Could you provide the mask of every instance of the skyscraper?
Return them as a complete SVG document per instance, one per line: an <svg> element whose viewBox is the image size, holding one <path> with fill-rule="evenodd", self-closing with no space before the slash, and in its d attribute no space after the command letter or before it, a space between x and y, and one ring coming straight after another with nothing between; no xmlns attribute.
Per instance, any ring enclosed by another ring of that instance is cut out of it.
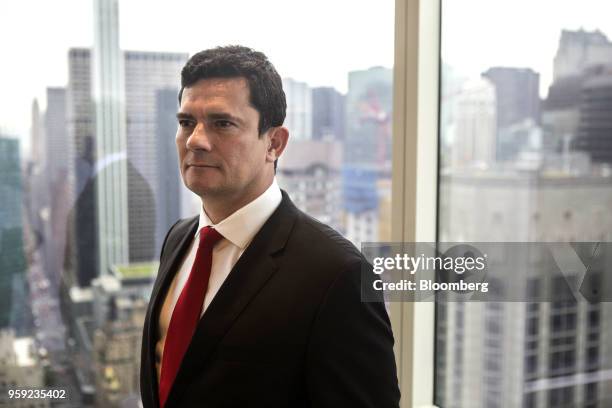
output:
<svg viewBox="0 0 612 408"><path fill-rule="evenodd" d="M155 198L156 215L157 219L155 233L156 240L155 253L158 254L168 229L181 217L181 203L185 188L181 179L175 141L175 136L177 128L175 117L178 103L177 98L178 89L174 88L158 89L155 93L156 122L155 145L157 149L156 156L157 184Z"/></svg>
<svg viewBox="0 0 612 408"><path fill-rule="evenodd" d="M47 88L47 107L45 115L45 127L47 164L46 171L48 179L50 223L49 236L46 243L49 249L49 257L47 267L50 274L49 278L53 281L55 288L59 282L64 253L64 247L65 243L67 214L72 203L69 196L69 187L68 176L69 168L73 167L69 161L68 146L69 142L67 120L67 88Z"/></svg>
<svg viewBox="0 0 612 408"><path fill-rule="evenodd" d="M297 81L291 78L283 78L282 81L287 103L286 117L284 124L289 130L291 137L295 140L307 140L312 139L312 92L310 87L304 82Z"/></svg>
<svg viewBox="0 0 612 408"><path fill-rule="evenodd" d="M22 213L22 196L23 188L20 163L19 144L18 140L5 137L0 134L0 329L10 327L17 328L19 335L21 331L21 325L22 315L26 309L26 298L25 294L26 282L25 278L26 266L24 248Z"/></svg>
<svg viewBox="0 0 612 408"><path fill-rule="evenodd" d="M526 119L531 119L536 123L540 123L539 73L535 72L529 68L499 67L493 67L484 72L482 75L493 83L495 87L497 100L497 130L519 123Z"/></svg>
<svg viewBox="0 0 612 408"><path fill-rule="evenodd" d="M606 323L612 314L610 303L590 303L584 300L576 301L555 298L557 291L553 291L552 301L540 303L510 302L437 302L436 336L436 382L437 406L462 407L604 407L610 404L602 395L609 395L609 382L600 376L612 368L610 326ZM540 242L611 241L612 218L601 204L612 202L612 178L602 176L536 172L496 171L489 169L486 173L478 170L456 171L452 174L441 175L440 186L439 242ZM540 270L538 259L525 260L527 266Z"/></svg>
<svg viewBox="0 0 612 408"><path fill-rule="evenodd" d="M344 145L344 161L342 170L343 204L346 236L357 245L365 241L374 241L378 239L378 234L381 229L379 225L379 204L383 198L379 196L378 184L380 180L390 178L391 158L392 83L392 70L382 67L373 67L366 70L349 72L349 85L346 97L346 119Z"/></svg>
<svg viewBox="0 0 612 408"><path fill-rule="evenodd" d="M379 166L389 165L391 157L392 82L392 70L382 67L374 67L367 70L349 72L349 86L346 98L345 163L356 164L371 164Z"/></svg>
<svg viewBox="0 0 612 408"><path fill-rule="evenodd" d="M119 31L118 0L94 0L94 44L92 56L92 93L95 110L95 139L96 165L97 171L96 202L96 212L98 223L99 273L106 274L114 264L127 262L129 258L128 167L126 157L127 152L125 98L123 58L119 45Z"/></svg>
<svg viewBox="0 0 612 408"><path fill-rule="evenodd" d="M98 248L98 235L97 201L95 188L92 183L95 169L94 109L92 101L91 70L91 52L88 48L69 49L68 57L69 69L66 99L68 140L67 145L67 203L69 207L66 224L66 238L63 267L63 281L67 288L77 285L88 286L91 280L99 275Z"/></svg>
<svg viewBox="0 0 612 408"><path fill-rule="evenodd" d="M178 106L177 98L180 81L180 72L188 57L185 53L126 51L124 54L125 60L127 131L127 157L130 165L134 167L135 173L128 178L129 218L129 258L131 262L149 261L158 255L167 230L179 217L179 213L167 214L168 207L163 208L160 217L156 217L161 202L177 207L180 205L177 185L172 186L167 183L172 179L179 183L178 166L174 141L177 125L175 116ZM161 179L166 179L165 185Z"/></svg>
<svg viewBox="0 0 612 408"><path fill-rule="evenodd" d="M330 140L343 141L345 132L345 96L332 87L318 87L312 89L312 136L314 140Z"/></svg>
<svg viewBox="0 0 612 408"><path fill-rule="evenodd" d="M506 130L511 126L528 121L534 125L540 125L540 119L539 74L528 68L500 67L492 67L481 75L491 81L495 85L496 100L497 138L496 156L498 160L512 160L518 153L526 148L525 141L513 137L511 132L507 135Z"/></svg>
<svg viewBox="0 0 612 408"><path fill-rule="evenodd" d="M553 80L556 81L561 78L570 76L581 75L584 70L597 65L609 63L612 59L612 43L601 31L597 30L591 32L581 29L576 31L568 30L562 30L558 48L554 60Z"/></svg>
<svg viewBox="0 0 612 408"><path fill-rule="evenodd" d="M342 231L341 215L342 203L342 175L341 171L342 159L342 147L339 141L331 141L298 140L290 142L280 159L277 174L279 185L288 192L295 204L299 208L320 221Z"/></svg>
<svg viewBox="0 0 612 408"><path fill-rule="evenodd" d="M489 165L495 161L496 139L496 94L494 85L484 77L465 84L455 97L455 132L452 153L452 163L454 167L485 165Z"/></svg>
<svg viewBox="0 0 612 408"><path fill-rule="evenodd" d="M68 142L67 132L66 111L66 99L67 95L66 88L60 87L51 87L46 90L47 102L47 107L45 117L46 151L48 176L51 184L65 177L67 169L68 156L66 146Z"/></svg>
<svg viewBox="0 0 612 408"><path fill-rule="evenodd" d="M577 135L573 142L573 148L579 150L587 152L594 163L605 163L612 166L612 122L611 118L612 106L612 63L608 69L603 69L599 75L592 76L583 83L580 108L580 120Z"/></svg>

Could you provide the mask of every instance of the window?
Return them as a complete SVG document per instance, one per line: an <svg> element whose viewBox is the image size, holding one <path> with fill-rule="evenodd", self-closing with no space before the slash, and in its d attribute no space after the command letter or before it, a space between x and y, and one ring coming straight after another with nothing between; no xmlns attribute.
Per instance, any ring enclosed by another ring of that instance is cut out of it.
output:
<svg viewBox="0 0 612 408"><path fill-rule="evenodd" d="M0 123L0 330L14 328L15 338L30 337L47 350L51 361L66 361L51 367L50 381L67 381L83 394L70 403L79 406L97 401L102 406L111 389L99 387L105 377L110 385L121 380L122 399L136 392L137 383L124 378L138 378L140 355L137 346L165 232L179 219L197 215L202 202L182 185L175 146L177 98L181 69L191 54L205 48L238 43L265 52L282 77L288 106L285 124L291 132L290 144L279 161L276 179L298 207L336 229L359 247L363 241L390 241L394 46L394 1L332 2L318 0L291 4L280 0L215 2L154 2L123 0L89 0L74 2L37 2L33 17L31 3L12 2L0 12L2 38L20 38L20 43L2 42L1 50L6 59L0 81L3 90ZM66 370L77 372L75 377L60 374ZM25 27L37 27L35 37ZM56 384L32 384L40 389ZM37 370L43 371L43 361L37 361Z"/></svg>
<svg viewBox="0 0 612 408"><path fill-rule="evenodd" d="M597 211L612 202L612 138L601 137L612 132L612 122L602 117L612 109L612 25L603 16L612 12L612 6L603 3L574 1L552 4L521 1L490 2L479 0L460 1L441 0L440 76L438 220L437 235L439 242L536 242L547 236L559 241L612 241L612 215ZM504 317L492 322L486 312L487 305L475 302L462 304L450 302L444 305L444 313L436 313L435 337L444 339L446 348L434 356L445 364L436 364L435 404L440 407L487 407L498 398L514 407L593 406L612 397L604 393L611 383L602 373L601 351L609 347L609 328L602 325L603 315L609 312L609 303L589 303L584 299L567 301L567 296L576 283L561 276L550 281L543 279L527 282L527 298L538 299L550 291L552 302L504 303ZM505 339L497 343L503 355L513 355L510 359L501 358L495 366L481 349L492 344L500 331ZM461 361L462 373L458 378L454 359L449 355L455 344L460 344L459 353L472 357ZM499 388L473 386L478 381L485 383L499 373L506 379L517 379L501 383ZM469 325L447 318L460 309L477 322ZM535 253L527 260L535 268L541 267L544 257ZM599 380L586 384L580 379L583 374ZM452 394L458 383L462 390L461 396ZM522 401L516 402L516 391L523 393ZM470 378L467 373L478 373L479 379ZM511 361L518 359L524 362L522 366Z"/></svg>

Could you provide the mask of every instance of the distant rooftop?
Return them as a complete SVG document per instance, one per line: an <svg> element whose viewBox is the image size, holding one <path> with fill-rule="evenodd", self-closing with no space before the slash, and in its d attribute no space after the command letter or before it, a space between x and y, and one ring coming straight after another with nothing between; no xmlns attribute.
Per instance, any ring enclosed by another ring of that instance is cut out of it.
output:
<svg viewBox="0 0 612 408"><path fill-rule="evenodd" d="M117 265L113 268L113 272L121 279L132 279L153 278L156 274L158 269L159 263L157 262L148 262L146 263L135 263L124 265Z"/></svg>
<svg viewBox="0 0 612 408"><path fill-rule="evenodd" d="M15 339L14 344L15 353L17 358L17 365L21 367L28 367L36 365L34 339L30 337L24 337Z"/></svg>

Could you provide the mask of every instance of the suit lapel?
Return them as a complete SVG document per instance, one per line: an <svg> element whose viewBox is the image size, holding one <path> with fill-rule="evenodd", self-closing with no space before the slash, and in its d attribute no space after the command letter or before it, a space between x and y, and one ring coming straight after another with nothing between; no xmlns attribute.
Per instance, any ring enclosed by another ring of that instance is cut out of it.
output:
<svg viewBox="0 0 612 408"><path fill-rule="evenodd" d="M199 323L181 364L168 398L166 408L170 408L180 401L180 397L191 383L190 378L206 369L206 365L211 354L238 317L245 308L277 270L278 268L273 256L284 248L298 212L284 191L283 198L280 205L256 235L236 264L212 301Z"/></svg>
<svg viewBox="0 0 612 408"><path fill-rule="evenodd" d="M166 294L174 276L177 272L181 262L185 255L196 232L199 218L196 216L183 222L175 227L175 229L168 238L165 249L173 251L161 260L158 273L158 277L152 290L149 312L146 318L147 339L148 343L145 348L148 350L148 356L150 379L151 391L156 407L159 407L158 394L157 374L155 366L155 348L157 337L157 332L160 310Z"/></svg>

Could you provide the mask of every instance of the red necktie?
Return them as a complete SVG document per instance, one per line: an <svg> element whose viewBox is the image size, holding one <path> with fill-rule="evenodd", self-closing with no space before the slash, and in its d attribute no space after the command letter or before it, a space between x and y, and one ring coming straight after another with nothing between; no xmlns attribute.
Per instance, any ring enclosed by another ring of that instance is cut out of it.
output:
<svg viewBox="0 0 612 408"><path fill-rule="evenodd" d="M221 234L211 227L206 226L200 230L200 239L193 266L188 279L180 294L172 314L164 346L159 388L160 407L164 407L167 398L185 353L188 347L200 317L211 271L213 246L223 238Z"/></svg>

